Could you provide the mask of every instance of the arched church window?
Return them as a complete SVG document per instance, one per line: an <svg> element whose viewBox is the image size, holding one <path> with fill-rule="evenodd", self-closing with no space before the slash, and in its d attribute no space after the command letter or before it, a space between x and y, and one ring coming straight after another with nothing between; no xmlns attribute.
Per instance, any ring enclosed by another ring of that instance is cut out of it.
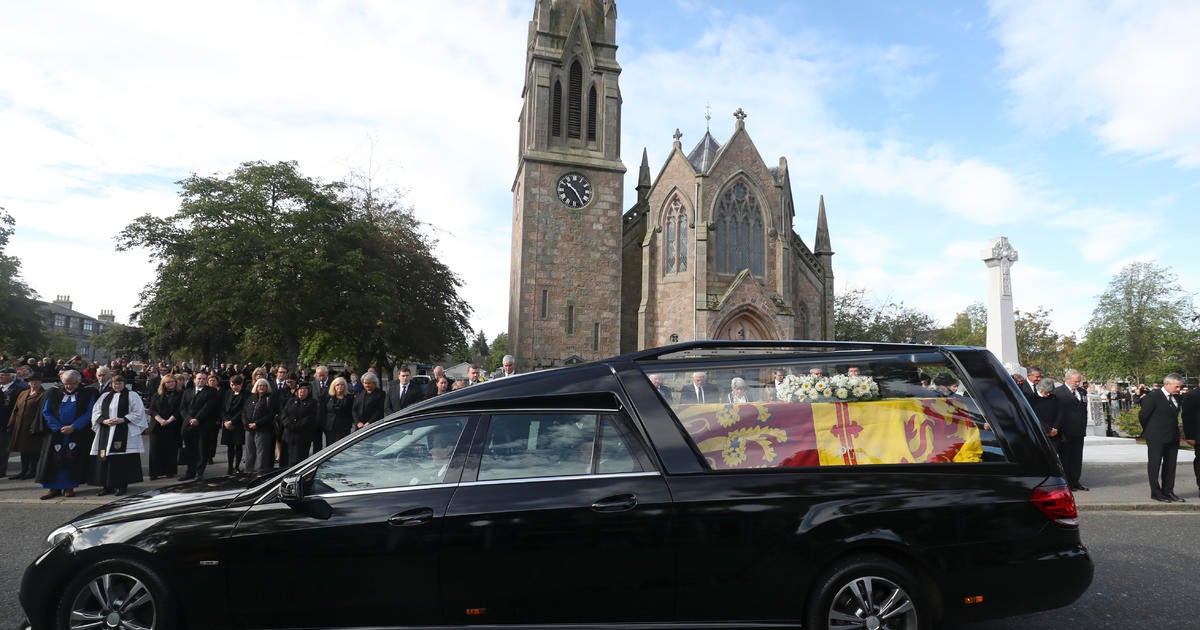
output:
<svg viewBox="0 0 1200 630"><path fill-rule="evenodd" d="M551 133L553 137L561 137L562 103L562 94L561 81L555 80L552 90L552 106L550 126L551 128Z"/></svg>
<svg viewBox="0 0 1200 630"><path fill-rule="evenodd" d="M597 134L597 94L596 85L591 85L588 96L588 111L587 134L587 140L590 142L596 140Z"/></svg>
<svg viewBox="0 0 1200 630"><path fill-rule="evenodd" d="M748 268L755 275L763 275L764 227L760 205L755 195L744 181L738 181L728 188L719 196L715 216L716 227L715 266L718 273L736 273Z"/></svg>
<svg viewBox="0 0 1200 630"><path fill-rule="evenodd" d="M665 236L664 251L664 274L683 272L687 270L688 233L688 223L687 212L677 194L672 199L668 205L664 218L664 232Z"/></svg>
<svg viewBox="0 0 1200 630"><path fill-rule="evenodd" d="M579 62L575 61L571 65L569 73L568 96L567 134L569 139L579 139L581 135L582 81L582 68Z"/></svg>

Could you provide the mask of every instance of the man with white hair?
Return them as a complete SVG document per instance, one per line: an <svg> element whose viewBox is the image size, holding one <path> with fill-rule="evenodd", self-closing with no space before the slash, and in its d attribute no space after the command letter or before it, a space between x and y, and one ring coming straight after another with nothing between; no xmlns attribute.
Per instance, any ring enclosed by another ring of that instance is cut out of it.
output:
<svg viewBox="0 0 1200 630"><path fill-rule="evenodd" d="M97 394L105 393L110 390L111 369L106 365L101 365L96 370L96 381L88 386L97 391Z"/></svg>
<svg viewBox="0 0 1200 630"><path fill-rule="evenodd" d="M1066 374L1063 384L1057 387L1054 393L1059 402L1058 410L1059 418L1059 431L1062 438L1059 444L1059 455L1070 489L1077 491L1086 491L1090 489L1081 483L1082 456L1087 424L1087 392L1081 386L1082 376L1076 369L1069 369Z"/></svg>
<svg viewBox="0 0 1200 630"><path fill-rule="evenodd" d="M515 360L513 356L509 354L505 354L502 359L502 365L493 378L503 378L512 376L516 374L515 367Z"/></svg>
<svg viewBox="0 0 1200 630"><path fill-rule="evenodd" d="M1164 377L1161 389L1152 392L1143 399L1139 413L1139 421L1143 430L1142 435L1146 442L1148 455L1147 470L1152 499L1161 502L1186 502L1173 492L1180 438L1179 420L1180 416L1180 403L1178 395L1182 385L1182 377L1174 372Z"/></svg>

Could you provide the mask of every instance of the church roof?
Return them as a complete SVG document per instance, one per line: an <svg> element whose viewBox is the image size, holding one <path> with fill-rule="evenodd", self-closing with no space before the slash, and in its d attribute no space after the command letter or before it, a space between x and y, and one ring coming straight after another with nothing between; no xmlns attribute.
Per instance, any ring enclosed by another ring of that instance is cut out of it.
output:
<svg viewBox="0 0 1200 630"><path fill-rule="evenodd" d="M705 134L687 158L697 173L706 173L711 167L716 156L720 149L720 145L707 130Z"/></svg>

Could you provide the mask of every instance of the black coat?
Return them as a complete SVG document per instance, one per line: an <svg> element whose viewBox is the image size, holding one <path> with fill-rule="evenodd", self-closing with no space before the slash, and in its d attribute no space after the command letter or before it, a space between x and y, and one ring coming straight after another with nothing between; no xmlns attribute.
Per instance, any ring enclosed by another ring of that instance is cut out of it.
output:
<svg viewBox="0 0 1200 630"><path fill-rule="evenodd" d="M1160 389L1152 392L1143 399L1138 417L1143 430L1142 436L1147 442L1164 443L1178 443L1180 436L1179 420L1180 409L1171 403L1167 396L1165 390Z"/></svg>
<svg viewBox="0 0 1200 630"><path fill-rule="evenodd" d="M329 386L332 382L332 378L327 378L324 387L322 387L320 381L315 379L311 381L310 388L310 396L317 404L317 410L318 422L317 427L321 430L328 430L328 422L326 416L326 404L329 398Z"/></svg>
<svg viewBox="0 0 1200 630"><path fill-rule="evenodd" d="M1072 389L1063 384L1055 388L1053 394L1059 402L1058 409L1060 435L1067 437L1081 437L1086 435L1087 419L1087 392L1081 388ZM1076 398L1076 391L1080 394L1081 400Z"/></svg>
<svg viewBox="0 0 1200 630"><path fill-rule="evenodd" d="M236 445L245 443L243 415L246 402L250 395L243 389L239 394L235 394L232 389L224 391L221 416L222 430L220 443L227 445ZM225 428L225 422L232 422L232 429Z"/></svg>
<svg viewBox="0 0 1200 630"><path fill-rule="evenodd" d="M385 416L385 395L383 391L378 388L370 392L364 390L356 395L354 400L353 411L354 421L366 423L373 422L380 420Z"/></svg>
<svg viewBox="0 0 1200 630"><path fill-rule="evenodd" d="M303 399L296 397L289 400L280 415L280 423L282 427L285 439L291 440L301 436L306 436L317 427L317 403L312 397Z"/></svg>
<svg viewBox="0 0 1200 630"><path fill-rule="evenodd" d="M1061 438L1061 433L1062 429L1059 425L1059 400L1053 393L1047 397L1036 396L1029 401L1042 427L1044 433L1049 436L1051 429L1059 429L1059 434L1050 439L1057 441Z"/></svg>
<svg viewBox="0 0 1200 630"><path fill-rule="evenodd" d="M686 383L680 390L680 404L694 404L699 402L696 393L694 383ZM723 402L720 395L719 389L714 385L706 382L702 387L704 395L704 403L718 403Z"/></svg>
<svg viewBox="0 0 1200 630"><path fill-rule="evenodd" d="M244 406L243 424L247 431L253 431L259 434L273 434L275 430L275 423L277 412L274 398L269 394L262 395L250 394ZM250 424L256 425L253 429L248 428Z"/></svg>
<svg viewBox="0 0 1200 630"><path fill-rule="evenodd" d="M343 398L329 397L326 403L326 421L325 430L335 436L339 438L349 434L353 426L354 418L354 397L348 395Z"/></svg>
<svg viewBox="0 0 1200 630"><path fill-rule="evenodd" d="M1200 388L1191 390L1180 399L1181 407L1182 426L1185 439L1194 440L1200 440Z"/></svg>

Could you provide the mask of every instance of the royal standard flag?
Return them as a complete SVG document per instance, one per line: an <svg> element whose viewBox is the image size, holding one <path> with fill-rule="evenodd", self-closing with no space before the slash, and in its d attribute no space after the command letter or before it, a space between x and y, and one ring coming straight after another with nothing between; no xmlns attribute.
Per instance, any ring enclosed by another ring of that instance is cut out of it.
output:
<svg viewBox="0 0 1200 630"><path fill-rule="evenodd" d="M677 410L680 421L712 469L725 469L981 461L982 451L978 414L971 412L972 402L959 398L899 398L874 401L839 403L755 403L688 405Z"/></svg>

